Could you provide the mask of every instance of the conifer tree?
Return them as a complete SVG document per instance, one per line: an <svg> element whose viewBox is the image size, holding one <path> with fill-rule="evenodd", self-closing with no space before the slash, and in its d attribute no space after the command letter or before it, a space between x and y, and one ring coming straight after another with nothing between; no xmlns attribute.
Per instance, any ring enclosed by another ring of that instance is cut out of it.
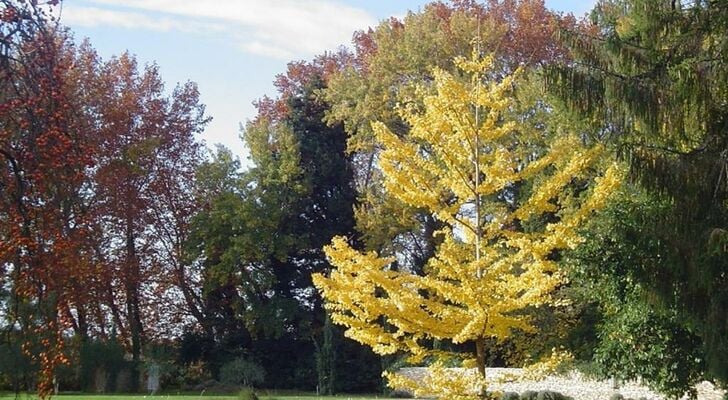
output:
<svg viewBox="0 0 728 400"><path fill-rule="evenodd" d="M631 0L605 0L598 3L591 15L593 24L588 31L566 31L561 35L571 52L572 62L551 67L547 75L550 89L565 101L567 106L593 124L595 131L630 163L631 178L659 200L672 205L669 210L644 223L640 232L651 239L670 244L657 256L664 261L657 267L634 271L651 296L682 314L686 329L696 332L703 340L707 370L712 377L728 382L728 327L725 316L728 312L727 242L728 207L728 69L728 3L721 1Z"/></svg>

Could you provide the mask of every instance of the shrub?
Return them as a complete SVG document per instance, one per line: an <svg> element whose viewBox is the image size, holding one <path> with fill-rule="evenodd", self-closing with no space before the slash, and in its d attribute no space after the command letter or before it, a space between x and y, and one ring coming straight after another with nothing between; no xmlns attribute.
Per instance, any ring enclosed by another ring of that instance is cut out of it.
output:
<svg viewBox="0 0 728 400"><path fill-rule="evenodd" d="M37 367L33 365L30 359L23 352L20 342L22 341L11 339L9 335L6 343L0 343L0 391L7 390L30 390L35 385L31 377L35 376L37 372Z"/></svg>
<svg viewBox="0 0 728 400"><path fill-rule="evenodd" d="M245 386L252 386L263 383L265 376L265 371L261 366L254 362L242 358L238 358L223 365L220 370L220 381L225 384L232 385L237 385L242 384Z"/></svg>
<svg viewBox="0 0 728 400"><path fill-rule="evenodd" d="M79 363L80 385L82 390L90 391L99 390L111 392L125 389L124 371L132 368L134 364L124 360L124 349L114 336L109 340L92 340L81 344L79 351Z"/></svg>
<svg viewBox="0 0 728 400"><path fill-rule="evenodd" d="M194 389L205 382L212 380L212 376L209 371L206 364L202 362L197 362L186 365L183 365L177 369L176 385L186 390Z"/></svg>
<svg viewBox="0 0 728 400"><path fill-rule="evenodd" d="M536 400L538 395L539 394L535 391L527 390L520 395L520 399L523 400Z"/></svg>
<svg viewBox="0 0 728 400"><path fill-rule="evenodd" d="M546 390L544 391L540 391L535 399L540 400L566 400L570 398L562 394L558 392Z"/></svg>
<svg viewBox="0 0 728 400"><path fill-rule="evenodd" d="M259 399L255 392L252 388L248 387L245 387L238 392L238 400L259 400Z"/></svg>
<svg viewBox="0 0 728 400"><path fill-rule="evenodd" d="M625 400L624 396L619 393L615 393L610 396L610 400Z"/></svg>
<svg viewBox="0 0 728 400"><path fill-rule="evenodd" d="M518 393L512 392L506 392L502 395L501 400L520 400L520 397Z"/></svg>
<svg viewBox="0 0 728 400"><path fill-rule="evenodd" d="M408 392L400 390L393 390L389 395L389 397L394 398L413 398L412 394Z"/></svg>

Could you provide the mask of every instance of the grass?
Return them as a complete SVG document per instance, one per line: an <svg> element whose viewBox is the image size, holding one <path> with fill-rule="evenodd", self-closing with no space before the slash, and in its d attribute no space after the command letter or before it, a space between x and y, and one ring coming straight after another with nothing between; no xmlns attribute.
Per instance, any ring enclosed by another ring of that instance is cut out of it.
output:
<svg viewBox="0 0 728 400"><path fill-rule="evenodd" d="M62 400L239 400L235 394L226 394L222 395L214 394L158 394L153 396L141 394L136 395L122 394L61 394L52 398ZM312 400L341 399L364 400L383 400L388 398L375 395L357 395L359 394L328 396L318 396L315 394L290 394L284 393L278 394L274 392L261 391L259 396L261 400ZM38 400L35 395L21 394L17 400ZM15 394L13 393L0 394L0 399L15 399Z"/></svg>

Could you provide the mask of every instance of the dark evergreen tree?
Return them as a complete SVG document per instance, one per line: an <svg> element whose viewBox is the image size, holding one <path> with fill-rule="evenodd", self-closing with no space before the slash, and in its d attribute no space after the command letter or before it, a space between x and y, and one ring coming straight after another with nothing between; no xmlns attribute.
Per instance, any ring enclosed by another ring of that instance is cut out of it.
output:
<svg viewBox="0 0 728 400"><path fill-rule="evenodd" d="M678 319L684 329L696 333L702 342L708 375L728 383L728 274L727 232L728 222L728 34L728 4L724 1L619 0L599 2L591 14L593 25L563 32L562 36L571 51L572 61L552 67L547 74L548 86L573 110L585 117L599 133L599 139L613 144L615 151L630 163L632 179L670 206L652 220L643 221L642 232L652 234L663 246L656 255L662 261L635 273L650 295L655 295L680 314Z"/></svg>
<svg viewBox="0 0 728 400"><path fill-rule="evenodd" d="M268 371L266 386L313 389L318 379L319 389L326 393L349 389L347 385L337 384L335 376L339 364L353 361L334 356L343 338L342 332L328 324L321 302L311 282L311 273L326 271L330 267L321 248L336 235L354 236L353 209L355 198L351 165L346 149L347 136L341 124L328 125L323 121L328 105L316 95L325 85L321 72L314 69L301 74L276 103L284 112L273 114L262 113L247 125L243 136L250 150L253 166L239 177L218 185L205 178L201 179L203 195L213 189L217 191L212 200L196 217L189 245L191 257L200 268L203 281L204 317L200 324L221 351L223 342L236 332L246 332L247 340L228 343L228 347L253 357ZM368 349L357 346L358 351L347 353L363 363L378 365L378 361ZM229 177L230 168L208 164L206 172ZM364 369L371 373L369 390L376 389L381 371ZM230 157L218 157L223 164ZM234 350L230 350L228 358L235 357Z"/></svg>

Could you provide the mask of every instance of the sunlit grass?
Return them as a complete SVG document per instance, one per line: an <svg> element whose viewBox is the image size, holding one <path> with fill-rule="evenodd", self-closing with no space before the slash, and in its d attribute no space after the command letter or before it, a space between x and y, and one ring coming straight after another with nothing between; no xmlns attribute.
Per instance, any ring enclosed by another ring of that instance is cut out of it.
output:
<svg viewBox="0 0 728 400"><path fill-rule="evenodd" d="M63 400L168 400L202 400L206 399L213 400L238 400L237 396L233 394L204 394L168 394L146 395L141 394L137 395L121 394L61 394L53 398ZM262 391L258 394L261 400L318 400L333 399L382 400L388 398L375 395L348 394L332 396L320 396L315 394L301 393L297 394ZM17 400L38 400L36 395L20 394ZM7 399L15 398L15 393L0 393L0 398Z"/></svg>

